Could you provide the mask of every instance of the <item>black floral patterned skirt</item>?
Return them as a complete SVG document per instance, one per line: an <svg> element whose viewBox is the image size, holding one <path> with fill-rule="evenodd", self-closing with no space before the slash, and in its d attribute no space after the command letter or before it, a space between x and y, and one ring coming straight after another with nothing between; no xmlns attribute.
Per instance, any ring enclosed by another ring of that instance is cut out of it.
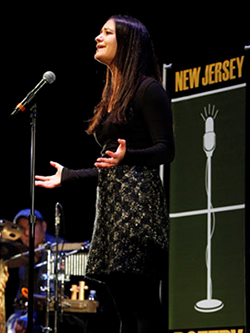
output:
<svg viewBox="0 0 250 333"><path fill-rule="evenodd" d="M159 175L158 169L150 169L146 167L134 167L124 165L113 168L99 170L99 180L97 192L96 217L87 266L87 276L93 276L105 279L105 276L115 272L125 274L141 274L154 277L161 278L166 271L168 263L168 244L169 224L164 190Z"/></svg>

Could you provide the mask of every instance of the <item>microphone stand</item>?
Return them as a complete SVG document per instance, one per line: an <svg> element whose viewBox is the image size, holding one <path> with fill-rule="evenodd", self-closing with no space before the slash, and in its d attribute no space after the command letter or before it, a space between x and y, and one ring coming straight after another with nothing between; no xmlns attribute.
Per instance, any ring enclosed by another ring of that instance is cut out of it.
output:
<svg viewBox="0 0 250 333"><path fill-rule="evenodd" d="M36 126L37 106L35 102L31 103L36 94L46 83L50 84L54 82L56 78L53 72L49 72L44 73L42 81L33 89L21 103L19 103L11 114L13 115L20 111L24 111L29 103L31 106L30 108L29 106L31 122L30 121L31 129L31 133L30 172L30 196L31 212L29 216L29 248L30 252L29 259L29 276L28 288L29 292L28 313L28 318L27 333L33 333L33 305L34 283L34 240L36 219L34 203L35 203L35 157L36 135Z"/></svg>
<svg viewBox="0 0 250 333"><path fill-rule="evenodd" d="M33 333L33 306L34 302L33 298L34 290L34 255L35 247L34 249L35 227L36 222L35 207L35 164L36 142L36 126L37 106L35 103L30 109L31 140L30 161L30 196L31 212L29 216L29 230L30 228L29 235L29 266L28 297L28 318L27 333Z"/></svg>

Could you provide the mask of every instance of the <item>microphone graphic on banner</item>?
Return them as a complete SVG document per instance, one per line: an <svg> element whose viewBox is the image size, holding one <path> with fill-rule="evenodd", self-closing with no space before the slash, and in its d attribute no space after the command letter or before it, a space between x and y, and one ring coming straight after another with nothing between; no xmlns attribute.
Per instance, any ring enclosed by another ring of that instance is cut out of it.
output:
<svg viewBox="0 0 250 333"><path fill-rule="evenodd" d="M11 114L12 115L10 116L15 115L21 111L25 111L26 109L35 97L38 92L47 84L51 84L55 81L56 77L54 73L50 71L44 72L42 80L38 83L32 91L28 93L28 95L18 104L17 105Z"/></svg>
<svg viewBox="0 0 250 333"><path fill-rule="evenodd" d="M212 298L212 285L211 262L211 242L215 228L215 218L213 210L212 201L211 180L212 158L214 151L216 147L216 135L214 129L214 121L219 111L220 110L215 110L215 104L211 111L211 106L209 103L208 107L208 111L205 107L205 115L201 114L201 116L205 123L205 133L203 137L203 149L205 153L207 158L206 169L206 181L207 205L207 240L206 255L207 277L207 298L196 303L195 308L198 312L209 313L215 312L221 310L224 306L223 302L220 300Z"/></svg>

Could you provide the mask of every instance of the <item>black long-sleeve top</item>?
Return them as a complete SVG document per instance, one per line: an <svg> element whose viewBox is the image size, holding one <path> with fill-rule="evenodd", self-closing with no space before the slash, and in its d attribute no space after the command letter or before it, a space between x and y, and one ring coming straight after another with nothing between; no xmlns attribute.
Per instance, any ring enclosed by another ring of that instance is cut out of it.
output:
<svg viewBox="0 0 250 333"><path fill-rule="evenodd" d="M121 163L124 165L131 165L152 167L156 167L162 164L169 163L174 159L174 144L173 133L172 114L169 99L167 94L160 84L156 80L146 77L140 85L131 104L130 111L131 116L126 124L118 124L105 121L98 129L95 134L96 140L102 148L102 157L107 150L116 151L119 144L116 140L125 138L127 147L125 156ZM62 185L89 178L97 177L97 168L76 170L72 170L64 168L62 174Z"/></svg>

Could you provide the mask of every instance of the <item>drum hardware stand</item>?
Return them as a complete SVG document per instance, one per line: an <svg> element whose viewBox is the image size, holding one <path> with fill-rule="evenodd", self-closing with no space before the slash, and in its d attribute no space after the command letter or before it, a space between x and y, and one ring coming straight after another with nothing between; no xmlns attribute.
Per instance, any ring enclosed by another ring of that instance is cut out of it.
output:
<svg viewBox="0 0 250 333"><path fill-rule="evenodd" d="M64 268L64 262L62 258L59 259L59 241L60 219L61 214L59 211L59 206L61 210L61 206L58 202L55 207L55 230L56 242L52 244L56 245L55 264L54 268L55 268L54 276L53 281L54 279L54 333L57 333L58 313L60 308L62 312L62 300L64 297L64 277L62 277L60 292L60 301L59 303L58 290L59 285L58 282L58 273L61 272L63 266ZM47 283L45 288L42 288L42 290L46 290L46 308L45 327L41 328L44 333L48 333L53 330L49 325L49 318L51 298L51 288L50 284L51 278L51 262L53 261L52 256L52 249L51 244L46 248L47 254L47 262L41 264L47 263Z"/></svg>
<svg viewBox="0 0 250 333"><path fill-rule="evenodd" d="M47 333L51 332L53 330L49 325L50 304L51 302L51 285L50 283L53 279L54 283L55 295L55 298L57 293L57 299L58 297L58 263L62 262L57 260L58 256L54 259L52 256L52 248L57 244L55 243L47 243L46 249L47 253L47 259L46 261L36 265L35 268L39 267L43 265L47 264L47 271L45 275L46 281L46 287L41 287L41 291L46 291L46 308L45 325L46 326L42 327L42 332ZM54 329L56 333L57 330L57 321L59 305L59 301L57 305L58 309L56 307L56 298L55 300L55 305L54 303L55 311L55 319L54 323L55 325ZM52 264L55 260L55 265L53 266L55 271L55 276L51 270L52 267L51 262ZM61 288L61 294L63 293L64 296L64 278L62 278L63 282L63 288ZM62 295L61 295L60 300L62 299ZM60 304L60 308L62 309L62 307Z"/></svg>
<svg viewBox="0 0 250 333"><path fill-rule="evenodd" d="M50 289L51 271L51 264L50 266L51 260L51 250L52 244L50 243L48 243L46 248L47 264L47 270L46 279L47 277L46 283L46 287L42 288L41 286L41 290L43 291L46 291L46 308L45 323L45 327L42 327L42 332L47 333L51 332L52 330L53 329L49 327L49 316L50 308L51 296Z"/></svg>
<svg viewBox="0 0 250 333"><path fill-rule="evenodd" d="M41 288L42 291L46 291L46 309L45 326L41 328L43 333L50 333L53 329L49 325L49 320L51 297L51 286L50 281L53 280L54 282L55 295L54 299L54 332L52 333L57 333L58 314L60 310L60 319L62 322L63 307L71 307L71 304L67 302L64 302L65 278L65 257L72 255L89 248L90 245L88 241L83 244L80 249L69 251L71 252L60 254L59 256L59 244L58 240L59 236L59 226L57 223L55 232L56 236L56 242L52 243L49 242L45 244L45 246L35 250L36 251L45 249L47 253L47 260L34 266L37 268L43 265L47 265L46 278L46 286ZM52 257L52 248L56 247L55 258ZM52 271L52 262L56 263L53 265L54 269L54 275ZM59 282L60 280L60 295L58 295ZM27 255L28 251L24 254Z"/></svg>
<svg viewBox="0 0 250 333"><path fill-rule="evenodd" d="M62 311L61 301L62 303L62 298L64 298L64 293L62 296L62 289L60 290L61 292L60 299L60 303L59 305L58 298L58 271L60 270L61 273L61 260L59 260L59 247L58 249L59 241L60 220L61 215L61 211L62 207L60 203L57 202L55 206L55 226L56 246L56 250L55 271L55 282L54 287L55 291L54 298L54 304L55 308L54 315L54 333L57 333L58 319L58 315L59 307ZM62 283L61 284L61 288L63 285L63 290L64 288L64 278ZM58 268L59 263L60 264L60 268L58 270Z"/></svg>
<svg viewBox="0 0 250 333"><path fill-rule="evenodd" d="M59 277L58 271L61 269L57 267L65 265L63 259L58 260L59 255L55 260L52 256L52 247L55 246L55 243L51 244L46 247L47 255L47 260L35 266L38 267L47 264L47 271L45 275L46 279L46 286L41 288L42 291L46 291L46 308L45 325L42 329L42 332L47 333L51 332L53 329L49 325L50 304L51 302L51 285L50 283L53 279L54 283L55 295L54 310L55 308L54 315L54 332L57 332L57 326L58 314L59 308L62 312L62 305L61 303L64 296L64 280L63 273L59 275L61 275L60 281L62 281L60 291L60 297L58 297L58 286L59 288L58 279L58 275ZM51 270L52 265L50 264L55 261L55 265L53 266L55 271L55 276ZM57 305L56 302L56 295L57 297Z"/></svg>

